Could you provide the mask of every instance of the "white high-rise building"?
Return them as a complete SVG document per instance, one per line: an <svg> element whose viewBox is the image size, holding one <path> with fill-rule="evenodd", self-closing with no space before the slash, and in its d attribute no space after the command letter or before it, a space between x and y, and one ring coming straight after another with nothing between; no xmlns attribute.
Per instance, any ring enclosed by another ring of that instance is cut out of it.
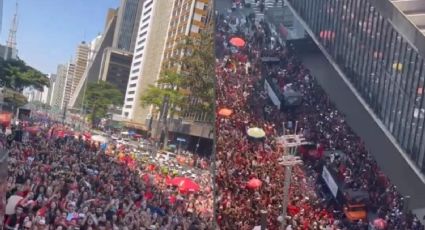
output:
<svg viewBox="0 0 425 230"><path fill-rule="evenodd" d="M50 105L54 108L58 108L57 109L61 108L65 86L67 73L67 68L66 66L61 64L62 65L58 65L56 76L56 79L53 88L52 96Z"/></svg>
<svg viewBox="0 0 425 230"><path fill-rule="evenodd" d="M69 63L67 66L66 74L66 78L64 87L63 92L63 99L61 105L61 109L64 109L68 107L68 104L72 94L72 87L74 79L75 65L74 63Z"/></svg>
<svg viewBox="0 0 425 230"><path fill-rule="evenodd" d="M141 107L139 99L143 91L147 89L148 85L154 84L158 78L161 69L162 59L165 47L167 35L172 13L174 1L166 0L159 1L149 0L145 0L143 4L142 16L140 18L139 29L133 56L133 59L128 82L123 109L123 118L137 123L144 124L151 112L151 108L145 108Z"/></svg>
<svg viewBox="0 0 425 230"><path fill-rule="evenodd" d="M97 52L98 52L99 47L102 37L103 36L99 34L99 35L90 42L89 47L90 45L90 50L88 58L87 66L88 66L93 62Z"/></svg>

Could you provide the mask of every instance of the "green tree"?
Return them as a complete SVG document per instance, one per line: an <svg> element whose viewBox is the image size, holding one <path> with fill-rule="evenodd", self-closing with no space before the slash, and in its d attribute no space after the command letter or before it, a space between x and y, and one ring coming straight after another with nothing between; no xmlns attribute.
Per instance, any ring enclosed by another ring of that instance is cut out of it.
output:
<svg viewBox="0 0 425 230"><path fill-rule="evenodd" d="M206 113L211 115L213 119L214 109L214 104L215 74L214 70L215 64L214 45L213 34L211 28L208 28L196 36L189 36L185 37L179 47L184 54L180 60L181 68L182 82L181 87L190 91L191 97L196 98L199 103L191 104L188 109Z"/></svg>
<svg viewBox="0 0 425 230"><path fill-rule="evenodd" d="M170 111L170 115L174 115L179 113L178 108L184 106L187 94L184 93L184 91L179 89L182 83L182 76L174 71L168 70L161 75L156 85L149 85L146 91L142 94L141 99L141 106L146 107L152 105L156 106L158 108L162 107L163 100L165 96L169 96Z"/></svg>
<svg viewBox="0 0 425 230"><path fill-rule="evenodd" d="M22 94L13 90L6 88L4 88L3 93L4 98L4 102L5 102L13 106L15 111L16 107L17 108L22 106L28 103L27 98Z"/></svg>
<svg viewBox="0 0 425 230"><path fill-rule="evenodd" d="M102 82L88 84L85 98L84 102L85 108L87 108L90 113L89 118L91 121L94 128L100 119L103 118L107 115L108 109L112 106L121 105L123 101L123 96L121 92L113 85L107 82L101 81Z"/></svg>
<svg viewBox="0 0 425 230"><path fill-rule="evenodd" d="M37 90L42 91L44 86L49 86L49 79L44 74L28 65L24 61L17 59L19 60L0 60L0 78L4 86L18 92L22 92L24 88L28 87L32 87Z"/></svg>

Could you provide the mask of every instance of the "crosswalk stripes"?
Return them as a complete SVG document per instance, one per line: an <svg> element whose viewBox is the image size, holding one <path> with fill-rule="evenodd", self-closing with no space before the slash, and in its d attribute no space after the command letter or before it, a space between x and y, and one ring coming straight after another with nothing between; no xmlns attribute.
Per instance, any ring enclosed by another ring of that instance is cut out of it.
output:
<svg viewBox="0 0 425 230"><path fill-rule="evenodd" d="M253 10L255 14L257 20L264 19L265 13L264 15L264 11L265 11L270 8L283 8L281 0L277 3L276 4L276 0L265 0L264 4L264 8L263 12L261 10L259 6L255 1L256 0L245 0L246 3L250 3ZM260 0L258 0L259 3Z"/></svg>

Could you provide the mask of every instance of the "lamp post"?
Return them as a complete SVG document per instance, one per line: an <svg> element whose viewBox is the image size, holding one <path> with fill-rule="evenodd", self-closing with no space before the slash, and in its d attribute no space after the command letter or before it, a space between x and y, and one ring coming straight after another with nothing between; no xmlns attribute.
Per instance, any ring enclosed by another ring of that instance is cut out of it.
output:
<svg viewBox="0 0 425 230"><path fill-rule="evenodd" d="M282 207L282 230L285 230L286 224L287 207L289 203L289 190L291 181L292 171L293 166L302 164L303 163L299 156L295 156L298 147L307 143L304 138L301 134L297 134L298 121L296 121L294 134L286 134L286 127L284 122L283 125L283 135L277 139L279 145L284 146L284 152L283 156L279 160L279 164L285 166L284 195Z"/></svg>

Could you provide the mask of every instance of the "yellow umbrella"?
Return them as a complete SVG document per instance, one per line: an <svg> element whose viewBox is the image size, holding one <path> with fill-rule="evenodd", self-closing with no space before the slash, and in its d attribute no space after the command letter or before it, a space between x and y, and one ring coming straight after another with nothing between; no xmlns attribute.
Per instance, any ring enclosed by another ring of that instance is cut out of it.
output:
<svg viewBox="0 0 425 230"><path fill-rule="evenodd" d="M392 69L396 69L398 71L402 71L403 69L403 64L399 63L394 63L392 67L394 68Z"/></svg>
<svg viewBox="0 0 425 230"><path fill-rule="evenodd" d="M266 136L264 135L266 135L264 130L260 128L256 127L252 128L249 128L247 131L248 136L255 138L262 138Z"/></svg>

